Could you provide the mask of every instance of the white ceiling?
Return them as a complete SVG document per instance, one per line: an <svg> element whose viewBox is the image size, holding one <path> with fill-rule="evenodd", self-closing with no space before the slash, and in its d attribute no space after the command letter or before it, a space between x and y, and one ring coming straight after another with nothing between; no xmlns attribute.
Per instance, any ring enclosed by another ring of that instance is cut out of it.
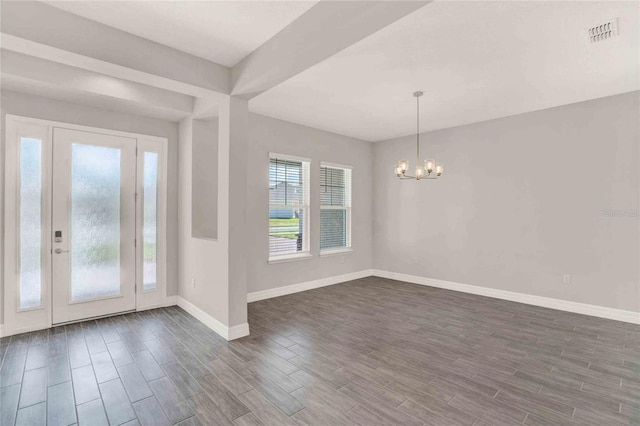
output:
<svg viewBox="0 0 640 426"><path fill-rule="evenodd" d="M254 112L371 141L378 141L415 133L415 101L411 94L416 90L423 90L421 117L423 130L443 128L507 116L640 89L639 2L508 2L436 2L426 6L252 100L250 106ZM620 36L597 44L589 44L585 29L615 17L619 18Z"/></svg>
<svg viewBox="0 0 640 426"><path fill-rule="evenodd" d="M53 0L46 3L72 13L119 29L156 42L229 67L234 65L313 6L317 1L63 1Z"/></svg>

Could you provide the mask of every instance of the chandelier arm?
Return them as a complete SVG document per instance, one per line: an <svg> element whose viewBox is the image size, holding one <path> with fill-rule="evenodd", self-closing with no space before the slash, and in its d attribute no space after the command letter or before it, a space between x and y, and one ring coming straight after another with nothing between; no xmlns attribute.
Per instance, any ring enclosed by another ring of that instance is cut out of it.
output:
<svg viewBox="0 0 640 426"><path fill-rule="evenodd" d="M415 180L417 178L414 176L406 174L402 174L404 175L396 176L399 179L403 180L407 179L411 179ZM422 177L421 176L419 180L423 180L428 179L434 180L439 178L438 176L431 174L432 175L427 175Z"/></svg>

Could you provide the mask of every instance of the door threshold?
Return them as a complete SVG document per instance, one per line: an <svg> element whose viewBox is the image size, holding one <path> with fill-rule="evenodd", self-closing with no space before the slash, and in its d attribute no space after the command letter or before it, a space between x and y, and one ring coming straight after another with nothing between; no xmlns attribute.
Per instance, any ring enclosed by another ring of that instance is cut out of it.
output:
<svg viewBox="0 0 640 426"><path fill-rule="evenodd" d="M82 319L74 320L63 322L52 324L52 327L56 327L61 326L73 324L88 321L95 320L105 318L122 315L136 312L135 308L134 310L129 310L115 313L98 316L84 318Z"/></svg>

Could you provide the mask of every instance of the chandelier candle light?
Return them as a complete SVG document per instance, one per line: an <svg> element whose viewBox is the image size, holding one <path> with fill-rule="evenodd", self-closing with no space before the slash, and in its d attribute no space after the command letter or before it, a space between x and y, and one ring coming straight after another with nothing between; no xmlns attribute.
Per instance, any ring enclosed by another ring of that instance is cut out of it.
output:
<svg viewBox="0 0 640 426"><path fill-rule="evenodd" d="M421 165L420 156L420 130L419 121L420 117L419 112L419 98L423 95L423 91L417 91L412 94L416 97L417 105L417 122L416 145L416 157L415 176L412 176L406 173L409 169L409 164L408 160L401 160L395 164L394 169L396 176L400 179L413 179L417 180L426 179L436 179L443 174L443 165L440 163L436 163L435 160L430 159L424 160L424 166Z"/></svg>

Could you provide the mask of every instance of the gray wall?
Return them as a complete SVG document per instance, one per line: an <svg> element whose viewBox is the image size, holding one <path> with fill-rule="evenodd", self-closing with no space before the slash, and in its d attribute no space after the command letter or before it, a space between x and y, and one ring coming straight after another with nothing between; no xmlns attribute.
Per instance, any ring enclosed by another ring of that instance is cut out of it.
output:
<svg viewBox="0 0 640 426"><path fill-rule="evenodd" d="M192 157L193 161L192 168L192 206L192 236L199 238L209 238L216 239L218 234L218 205L217 201L218 187L218 120L193 120L192 141Z"/></svg>
<svg viewBox="0 0 640 426"><path fill-rule="evenodd" d="M199 193L194 192L196 187L203 189L205 185L195 185L193 179L198 178L198 174L193 172L194 120L190 118L184 118L179 125L179 214L178 218L179 228L179 295L222 323L228 325L229 310L228 271L228 247L227 243L228 233L225 226L220 227L217 238L197 238L193 236L193 221L195 217L193 210L198 204ZM226 202L220 202L223 191L218 190L218 221L224 221ZM210 141L218 146L217 125ZM220 169L219 162L214 167L216 172ZM224 183L217 179L220 186Z"/></svg>
<svg viewBox="0 0 640 426"><path fill-rule="evenodd" d="M413 136L374 144L254 114L249 116L248 259L248 293L373 268L640 312L639 265L639 140L640 92L635 92L516 116L423 134L423 154L445 162L445 175L440 181L398 182L391 172L391 165L400 158L411 158L414 148ZM320 161L353 165L353 254L319 257L319 191L312 191L312 259L268 265L268 152L276 152L312 158L313 188L318 184ZM160 136L169 138L168 292L175 295L178 281L177 206L178 125L174 123L129 115L5 91L2 95L2 125L6 113ZM204 265L218 268L211 260L217 249L217 242L188 238L182 243L181 295L203 302L203 308L213 314L225 310L213 300L203 300L208 286L222 285L207 272L197 270ZM191 165L183 167L182 225L185 235L191 235ZM562 284L562 274L572 274L572 284ZM4 160L4 132L2 128L0 152ZM4 177L4 161L0 161L0 180ZM4 210L4 195L0 199L0 216ZM189 143L182 154L192 156ZM196 287L192 288L191 278L196 278Z"/></svg>
<svg viewBox="0 0 640 426"><path fill-rule="evenodd" d="M0 111L2 123L0 153L0 195L0 236L4 236L4 220L3 216L4 208L4 142L5 134L4 127L6 114L17 115L76 124L163 137L168 138L168 169L167 260L167 294L172 295L177 294L178 255L177 246L177 158L178 127L177 123L110 111L68 103L46 98L6 91L2 91L0 102L1 107ZM4 318L1 311L3 304L0 302L0 318Z"/></svg>
<svg viewBox="0 0 640 426"><path fill-rule="evenodd" d="M247 242L242 248L243 262L247 275L247 292L255 292L370 269L372 254L372 227L371 170L373 147L370 143L254 114L249 114L247 208ZM228 281L230 256L228 246L229 231L223 227L217 230L217 238L208 238L192 234L197 217L206 217L211 207L206 183L196 180L210 180L209 185L214 184L213 179L193 170L201 161L196 146L203 141L220 146L213 126L198 136L196 132L196 121L188 118L182 121L179 126L180 140L179 154L180 172L179 216L180 236L179 295L226 325L239 325L228 323L233 307L226 303L233 295ZM312 158L311 227L313 258L280 263L268 264L268 176L270 152ZM353 221L352 238L354 251L349 254L319 257L319 187L320 161L353 165ZM221 201L222 188L229 183L227 177L218 175L218 224L225 222L224 215L238 214ZM237 183L237 174L231 173L230 189ZM209 164L214 174L222 166Z"/></svg>
<svg viewBox="0 0 640 426"><path fill-rule="evenodd" d="M433 157L445 163L445 175L438 181L397 181L391 170L395 161L406 157L414 164L414 136L377 143L374 148L374 268L395 272L633 311L640 311L639 171L640 116L639 91L625 94L423 134L423 157ZM572 283L563 285L562 274L572 274Z"/></svg>
<svg viewBox="0 0 640 426"><path fill-rule="evenodd" d="M249 114L249 146L248 227L250 231L248 248L248 293L365 270L371 268L372 247L372 172L371 168L373 148L371 143L255 114ZM268 264L268 207L269 199L268 182L269 152L311 158L311 251L314 256L310 259ZM353 253L323 257L319 256L319 215L320 206L319 189L321 161L353 166L352 178L353 198L352 239Z"/></svg>

